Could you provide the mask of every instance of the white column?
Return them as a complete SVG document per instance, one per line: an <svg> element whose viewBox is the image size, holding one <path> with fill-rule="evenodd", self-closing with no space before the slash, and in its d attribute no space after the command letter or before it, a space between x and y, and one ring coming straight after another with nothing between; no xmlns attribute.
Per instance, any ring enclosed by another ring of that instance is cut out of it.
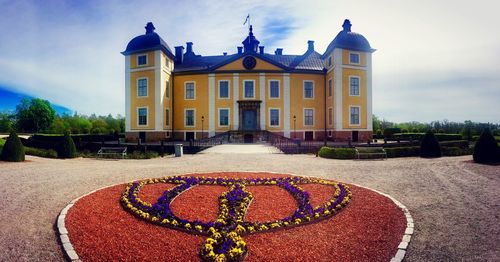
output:
<svg viewBox="0 0 500 262"><path fill-rule="evenodd" d="M335 130L339 131L343 129L343 125L342 121L343 121L342 115L343 111L342 104L342 90L343 86L342 75L342 49L335 47L333 56L334 58L334 124Z"/></svg>
<svg viewBox="0 0 500 262"><path fill-rule="evenodd" d="M240 129L239 128L239 111L238 102L237 102L239 99L239 74L237 73L233 73L233 128L231 129L236 130Z"/></svg>
<svg viewBox="0 0 500 262"><path fill-rule="evenodd" d="M154 131L163 131L163 112L162 102L163 98L162 93L162 88L164 80L164 77L162 77L162 67L161 50L157 50L155 53L155 67L154 65L155 71L155 98L154 96L155 106L154 112L155 118L155 124Z"/></svg>
<svg viewBox="0 0 500 262"><path fill-rule="evenodd" d="M125 131L130 133L131 129L131 85L130 80L131 82L130 75L130 56L126 54L125 59L125 110Z"/></svg>
<svg viewBox="0 0 500 262"><path fill-rule="evenodd" d="M209 120L208 125L209 137L214 136L215 134L215 120L216 122L215 115L215 74L209 74L208 77L208 102L209 106L208 119Z"/></svg>
<svg viewBox="0 0 500 262"><path fill-rule="evenodd" d="M266 125L266 111L267 113L266 104L266 90L265 86L266 82L265 73L260 73L259 76L260 97L261 102L260 113L260 128L261 130L265 130Z"/></svg>
<svg viewBox="0 0 500 262"><path fill-rule="evenodd" d="M284 90L283 95L284 107L283 109L284 113L284 136L286 137L290 137L290 74L288 73L284 73L283 76L283 90Z"/></svg>
<svg viewBox="0 0 500 262"><path fill-rule="evenodd" d="M367 79L366 78L367 100L366 104L367 118L367 130L369 131L373 131L372 112L372 55L371 53L367 53L367 71L366 75Z"/></svg>

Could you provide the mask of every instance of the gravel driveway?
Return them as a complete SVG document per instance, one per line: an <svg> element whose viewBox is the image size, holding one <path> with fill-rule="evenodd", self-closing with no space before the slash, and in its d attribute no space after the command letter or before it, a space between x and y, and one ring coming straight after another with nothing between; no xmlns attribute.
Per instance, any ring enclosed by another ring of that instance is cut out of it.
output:
<svg viewBox="0 0 500 262"><path fill-rule="evenodd" d="M257 154L197 154L177 158L169 157L150 160L122 160L118 161L85 159L59 160L27 156L27 163L0 163L0 261L62 261L63 257L54 228L58 213L69 201L96 188L146 177L154 177L191 172L228 171L275 171L328 178L370 187L392 195L408 207L415 221L415 233L411 241L405 261L500 261L500 166L487 166L471 163L471 156L434 159L406 158L370 161L332 160L318 158L311 155Z"/></svg>

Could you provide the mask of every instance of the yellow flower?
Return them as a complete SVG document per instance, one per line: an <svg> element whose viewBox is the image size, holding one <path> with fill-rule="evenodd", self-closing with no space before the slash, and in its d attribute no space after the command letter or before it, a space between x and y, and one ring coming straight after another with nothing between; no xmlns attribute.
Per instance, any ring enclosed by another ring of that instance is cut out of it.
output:
<svg viewBox="0 0 500 262"><path fill-rule="evenodd" d="M202 226L198 225L196 225L195 228L196 230L201 232L202 230Z"/></svg>
<svg viewBox="0 0 500 262"><path fill-rule="evenodd" d="M185 224L185 228L188 229L192 228L191 227L190 223L186 223L188 224Z"/></svg>
<svg viewBox="0 0 500 262"><path fill-rule="evenodd" d="M218 262L223 262L227 261L227 260L224 254L220 254L216 257L215 261Z"/></svg>
<svg viewBox="0 0 500 262"><path fill-rule="evenodd" d="M212 251L213 251L213 246L210 244L205 244L204 246L205 250L209 252Z"/></svg>

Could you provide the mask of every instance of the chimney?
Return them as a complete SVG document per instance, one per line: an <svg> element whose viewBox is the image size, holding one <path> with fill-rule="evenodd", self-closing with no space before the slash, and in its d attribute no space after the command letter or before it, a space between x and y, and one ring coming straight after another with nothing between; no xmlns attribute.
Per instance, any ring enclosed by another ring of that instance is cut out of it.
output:
<svg viewBox="0 0 500 262"><path fill-rule="evenodd" d="M184 47L182 46L176 46L175 49L175 62L180 63L184 62L183 61L183 53Z"/></svg>
<svg viewBox="0 0 500 262"><path fill-rule="evenodd" d="M259 46L259 54L264 55L264 46Z"/></svg>
<svg viewBox="0 0 500 262"><path fill-rule="evenodd" d="M275 51L275 55L282 55L283 48L277 48Z"/></svg>
<svg viewBox="0 0 500 262"><path fill-rule="evenodd" d="M308 42L308 52L310 52L314 51L314 41L310 40Z"/></svg>
<svg viewBox="0 0 500 262"><path fill-rule="evenodd" d="M239 46L238 48L237 46L238 52L238 54L241 54L243 51L243 47Z"/></svg>
<svg viewBox="0 0 500 262"><path fill-rule="evenodd" d="M186 45L186 54L190 54L193 53L193 43L191 42L187 42Z"/></svg>

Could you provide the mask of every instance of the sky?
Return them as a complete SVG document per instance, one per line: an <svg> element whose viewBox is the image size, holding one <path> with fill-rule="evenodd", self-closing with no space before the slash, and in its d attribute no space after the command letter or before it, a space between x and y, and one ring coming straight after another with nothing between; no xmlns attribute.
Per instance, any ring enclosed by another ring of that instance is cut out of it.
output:
<svg viewBox="0 0 500 262"><path fill-rule="evenodd" d="M315 40L315 50L322 53L340 30L344 19L351 19L352 31L363 34L377 51L373 55L373 113L379 117L394 122L418 121L425 122L437 120L462 121L466 120L500 123L500 14L500 2L493 0L419 0L296 1L292 0L214 1L210 0L190 1L122 1L118 0L98 1L22 1L0 0L0 86L12 92L45 99L83 114L124 114L125 107L124 82L124 58L121 53L132 38L145 32L144 27L147 22L153 22L157 32L171 48L192 41L195 53L205 55L218 55L224 52L234 53L248 33L248 28L242 24L249 13L255 34L269 53L279 47L284 49L283 54L303 54L307 49L307 40ZM4 103L6 95L0 92L0 103Z"/></svg>

